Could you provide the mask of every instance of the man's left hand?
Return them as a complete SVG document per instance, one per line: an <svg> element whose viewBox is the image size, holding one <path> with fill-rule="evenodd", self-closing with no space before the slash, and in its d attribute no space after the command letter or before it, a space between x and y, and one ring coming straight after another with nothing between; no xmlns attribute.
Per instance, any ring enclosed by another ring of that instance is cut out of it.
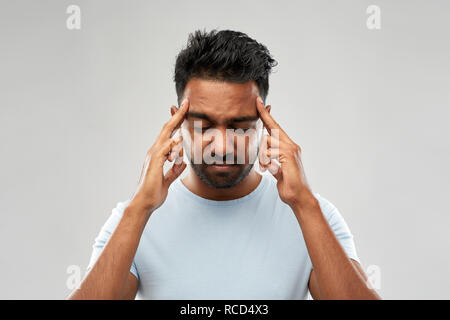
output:
<svg viewBox="0 0 450 320"><path fill-rule="evenodd" d="M259 163L262 171L269 170L277 180L277 186L279 194L281 200L287 204L296 212L301 208L315 200L306 179L301 159L301 147L292 140L273 118L270 113L270 104L266 107L259 96L256 100L257 110L264 125L270 135L264 135L261 143L259 155ZM275 158L279 164L274 161Z"/></svg>

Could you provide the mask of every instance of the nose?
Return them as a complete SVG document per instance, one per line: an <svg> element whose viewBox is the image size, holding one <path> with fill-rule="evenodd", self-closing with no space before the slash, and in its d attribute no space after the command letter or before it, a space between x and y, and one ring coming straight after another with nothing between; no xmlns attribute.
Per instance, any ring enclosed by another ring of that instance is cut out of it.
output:
<svg viewBox="0 0 450 320"><path fill-rule="evenodd" d="M230 162L234 163L234 138L231 129L221 128L217 128L214 133L211 137L211 152L214 156L217 161Z"/></svg>

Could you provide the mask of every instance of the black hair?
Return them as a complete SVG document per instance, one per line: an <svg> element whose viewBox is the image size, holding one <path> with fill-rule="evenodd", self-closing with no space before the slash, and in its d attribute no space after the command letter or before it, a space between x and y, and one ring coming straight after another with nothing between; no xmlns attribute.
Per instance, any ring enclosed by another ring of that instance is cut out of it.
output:
<svg viewBox="0 0 450 320"><path fill-rule="evenodd" d="M209 32L198 30L189 34L187 45L177 56L175 66L174 78L179 105L186 85L191 78L214 79L238 83L242 83L253 80L257 84L261 98L265 101L269 88L269 75L273 67L278 63L273 59L268 50L264 45L249 37L245 33L229 30L218 31L215 29Z"/></svg>

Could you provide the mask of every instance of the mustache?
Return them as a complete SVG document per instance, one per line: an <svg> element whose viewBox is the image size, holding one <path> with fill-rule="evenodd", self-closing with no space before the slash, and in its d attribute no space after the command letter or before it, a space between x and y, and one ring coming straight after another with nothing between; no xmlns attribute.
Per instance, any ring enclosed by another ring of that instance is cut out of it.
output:
<svg viewBox="0 0 450 320"><path fill-rule="evenodd" d="M208 166L216 164L233 165L244 165L247 163L240 163L236 157L236 155L230 155L228 161L226 156L222 157L216 156L212 156L212 159L208 160L210 161L205 161L205 159L202 159L201 165L205 165ZM191 163L193 163L194 164L192 159L191 158Z"/></svg>

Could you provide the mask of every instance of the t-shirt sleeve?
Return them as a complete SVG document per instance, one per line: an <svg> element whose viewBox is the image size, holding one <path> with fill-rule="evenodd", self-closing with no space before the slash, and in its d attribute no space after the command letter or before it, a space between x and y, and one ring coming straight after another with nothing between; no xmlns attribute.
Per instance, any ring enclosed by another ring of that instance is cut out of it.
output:
<svg viewBox="0 0 450 320"><path fill-rule="evenodd" d="M352 234L347 224L342 216L336 207L328 200L317 193L314 193L315 197L318 199L322 212L326 218L329 224L348 257L360 263L360 260L357 254L355 245Z"/></svg>
<svg viewBox="0 0 450 320"><path fill-rule="evenodd" d="M87 268L87 272L94 265L119 222L123 214L124 210L129 204L130 200L127 200L123 202L119 202L115 208L113 209L111 214L101 229L98 235L95 239L94 243L92 247L93 248L89 263ZM139 278L137 267L134 258L131 266L130 271L133 275L135 275L138 280Z"/></svg>

